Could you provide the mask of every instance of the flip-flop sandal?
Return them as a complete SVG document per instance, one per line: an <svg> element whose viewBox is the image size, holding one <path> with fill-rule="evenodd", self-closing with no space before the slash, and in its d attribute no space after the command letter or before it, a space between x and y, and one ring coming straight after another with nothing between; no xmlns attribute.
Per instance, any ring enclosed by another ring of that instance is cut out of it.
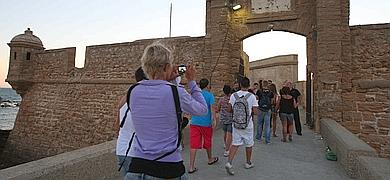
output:
<svg viewBox="0 0 390 180"><path fill-rule="evenodd" d="M217 162L218 162L219 158L218 160L218 157L214 157L214 160L212 162L208 162L208 165L211 165Z"/></svg>
<svg viewBox="0 0 390 180"><path fill-rule="evenodd" d="M190 169L188 172L190 174L194 173L199 169L195 168L191 171Z"/></svg>

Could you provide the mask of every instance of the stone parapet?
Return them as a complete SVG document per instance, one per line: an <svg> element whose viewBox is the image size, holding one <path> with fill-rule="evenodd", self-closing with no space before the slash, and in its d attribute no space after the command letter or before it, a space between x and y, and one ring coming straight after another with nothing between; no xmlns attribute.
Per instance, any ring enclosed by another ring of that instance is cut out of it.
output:
<svg viewBox="0 0 390 180"><path fill-rule="evenodd" d="M326 144L330 147L332 151L336 153L338 161L350 177L357 177L357 173L360 165L357 158L362 155L367 156L377 157L376 151L366 143L350 132L334 120L330 119L321 119L321 133L325 140Z"/></svg>
<svg viewBox="0 0 390 180"><path fill-rule="evenodd" d="M120 179L120 174L118 171L118 165L117 158L115 154L116 140L106 142L92 146L64 153L34 161L0 170L0 179L15 180L54 180L52 179L60 180L81 179L86 180L105 179L109 180L116 179ZM183 130L183 144L188 146L189 142L189 126ZM221 130L221 126L219 123L216 130Z"/></svg>
<svg viewBox="0 0 390 180"><path fill-rule="evenodd" d="M0 171L0 179L15 180L54 180L52 179L60 180L81 179L85 180L94 179L119 179L119 173L117 170L117 163L114 150L116 141L115 140L89 147L84 148L77 150L38 160L1 170Z"/></svg>
<svg viewBox="0 0 390 180"><path fill-rule="evenodd" d="M364 156L358 156L357 160L359 165L357 179L360 180L386 180L390 179L390 160L384 158L380 158Z"/></svg>

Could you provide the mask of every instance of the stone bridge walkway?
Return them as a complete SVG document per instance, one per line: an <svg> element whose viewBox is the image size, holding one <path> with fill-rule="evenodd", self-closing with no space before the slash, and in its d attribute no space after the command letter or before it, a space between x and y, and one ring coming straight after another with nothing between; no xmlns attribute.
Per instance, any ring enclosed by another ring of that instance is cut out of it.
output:
<svg viewBox="0 0 390 180"><path fill-rule="evenodd" d="M251 169L244 169L245 157L245 152L243 146L239 149L233 163L235 175L231 176L227 174L224 166L228 159L223 156L223 134L222 130L218 130L214 133L213 142L213 153L219 157L219 162L213 165L207 165L207 156L204 150L197 153L196 165L198 171L189 175L189 179L194 180L213 179L241 179L260 179L283 180L287 179L292 180L304 180L309 179L322 180L338 180L349 179L342 168L336 162L326 160L324 153L325 147L320 135L315 134L305 126L303 128L303 136L293 135L293 142L284 143L280 141L280 121L278 121L278 137L272 137L270 146L259 142L254 143L252 159L255 167ZM187 168L189 167L189 145L186 145L183 154L184 161Z"/></svg>

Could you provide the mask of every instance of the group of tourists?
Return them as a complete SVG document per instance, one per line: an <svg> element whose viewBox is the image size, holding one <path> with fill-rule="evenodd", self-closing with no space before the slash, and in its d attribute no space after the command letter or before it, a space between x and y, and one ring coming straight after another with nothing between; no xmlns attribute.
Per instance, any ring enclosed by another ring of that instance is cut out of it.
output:
<svg viewBox="0 0 390 180"><path fill-rule="evenodd" d="M264 135L266 144L270 144L271 134L271 127L272 129L272 137L278 137L276 132L277 120L278 114L282 123L282 141L285 142L287 141L287 136L289 141L292 141L293 127L295 123L296 134L302 136L302 129L299 116L299 111L298 107L301 101L301 94L298 89L295 88L293 82L286 81L282 84L282 88L278 92L275 84L270 80L260 80L259 83L255 83L250 91L256 95L258 99L259 111L257 118L258 118L256 132L256 139L260 142L262 138L263 130L265 131Z"/></svg>
<svg viewBox="0 0 390 180"><path fill-rule="evenodd" d="M224 132L224 139L225 149L224 156L228 156L228 161L225 166L228 174L234 175L232 162L239 146L246 146L246 159L245 168L251 168L255 165L251 162L252 147L255 141L262 142L262 137L265 137L265 144L271 144L271 127L273 137L278 137L276 132L277 120L278 114L282 123L282 142L292 141L293 125L295 121L297 135L302 135L298 107L300 100L300 91L294 88L291 82L285 81L282 88L278 94L276 86L271 80L260 80L259 83L254 83L252 88L249 87L250 82L248 78L244 77L239 84L235 83L232 89L228 84L223 87L224 96L219 101L217 107ZM236 115L246 111L249 115L247 126L243 129L239 124L240 120ZM247 108L242 109L238 108L237 100L241 101L245 101ZM256 135L254 132L252 119L256 114L257 116Z"/></svg>
<svg viewBox="0 0 390 180"><path fill-rule="evenodd" d="M300 121L294 117L299 117L297 107L299 103L299 91L293 88L291 82L286 82L279 94L276 90L276 86L267 80L257 83L251 88L249 79L245 77L231 87L227 84L223 88L224 96L217 101L210 91L209 80L202 78L197 85L195 67L190 63L186 66L186 70L182 72L173 63L172 52L162 44L156 43L145 48L141 61L142 65L135 73L136 83L130 86L119 102L116 124L118 135L116 150L119 168L125 180L172 179L188 179L188 174L197 172L196 163L197 150L205 149L208 157L208 164L212 165L219 161L219 157L213 156L212 149L213 130L217 125L218 121L222 123L224 133L224 156L228 158L225 167L228 174L234 175L233 166L233 160L240 146L245 146L246 158L245 169L255 167L251 160L253 146L256 140L261 142L263 128L265 132L265 143L270 144L270 129L272 124L272 135L276 138L276 117L278 111L283 127L283 134L282 141L292 140L292 127L293 121ZM183 148L182 141L182 131L188 123L187 116L192 116L189 127L190 133L190 159L189 166L186 172L181 153ZM180 83L182 76L186 77L189 93ZM256 136L253 120L257 114ZM300 123L296 133L301 135Z"/></svg>

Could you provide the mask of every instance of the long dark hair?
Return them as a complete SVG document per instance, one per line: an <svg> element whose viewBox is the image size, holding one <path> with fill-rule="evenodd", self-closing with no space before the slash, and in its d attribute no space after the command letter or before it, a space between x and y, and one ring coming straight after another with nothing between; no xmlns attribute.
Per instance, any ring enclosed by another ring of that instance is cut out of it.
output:
<svg viewBox="0 0 390 180"><path fill-rule="evenodd" d="M230 86L228 85L224 85L223 90L223 91L225 95L229 95L230 94L232 90Z"/></svg>

